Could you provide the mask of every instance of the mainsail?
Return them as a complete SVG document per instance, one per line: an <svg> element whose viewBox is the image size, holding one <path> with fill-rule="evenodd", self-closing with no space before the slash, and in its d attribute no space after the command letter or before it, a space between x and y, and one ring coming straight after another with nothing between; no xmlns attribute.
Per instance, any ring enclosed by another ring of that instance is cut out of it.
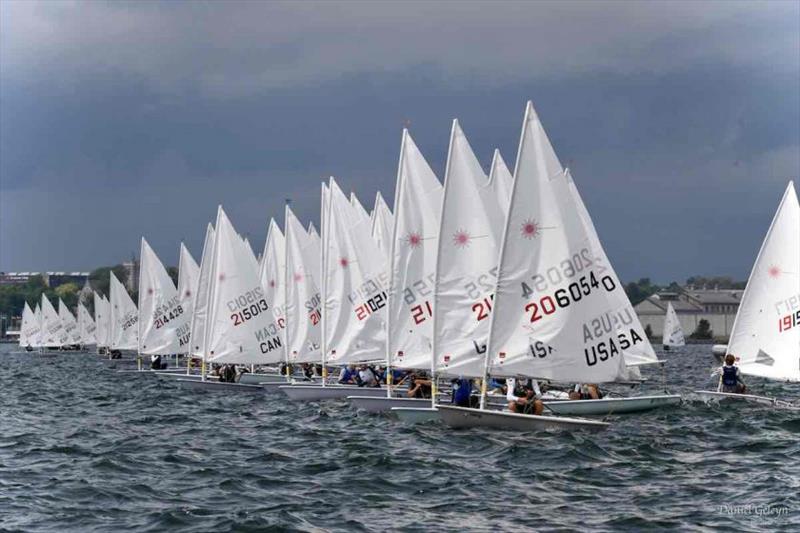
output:
<svg viewBox="0 0 800 533"><path fill-rule="evenodd" d="M387 358L392 366L408 368L432 368L432 340L433 292L442 192L442 186L412 139L408 131L404 129L403 133L396 188L394 209L395 223L392 242L392 255L390 263L390 286L387 310L387 327L388 333Z"/></svg>
<svg viewBox="0 0 800 533"><path fill-rule="evenodd" d="M663 345L669 347L681 347L685 345L684 333L674 308L671 302L668 302L665 319L663 333Z"/></svg>
<svg viewBox="0 0 800 533"><path fill-rule="evenodd" d="M188 354L191 350L191 323L194 312L195 291L196 291L200 273L200 269L189 251L182 242L180 248L178 283L177 291L180 305L186 317L184 324L175 330L178 337L178 348L176 353L181 354Z"/></svg>
<svg viewBox="0 0 800 533"><path fill-rule="evenodd" d="M110 276L110 325L109 348L116 350L138 350L138 309L123 285L111 271Z"/></svg>
<svg viewBox="0 0 800 533"><path fill-rule="evenodd" d="M61 339L63 335L63 324L58 314L45 294L43 293L41 297L42 321L41 346L50 348L61 347Z"/></svg>
<svg viewBox="0 0 800 533"><path fill-rule="evenodd" d="M110 326L109 327L110 314L107 300L101 295L96 292L93 293L96 331L97 347L107 347L109 342Z"/></svg>
<svg viewBox="0 0 800 533"><path fill-rule="evenodd" d="M793 182L790 182L781 201L751 272L732 330L727 352L737 358L742 373L774 379L796 381L800 380L800 210Z"/></svg>
<svg viewBox="0 0 800 533"><path fill-rule="evenodd" d="M508 207L508 193L497 185L504 185L505 176L498 176L506 167L496 153L491 179L487 178L458 122L453 121L445 179L435 283L434 345L436 356L437 372L453 375L479 375L483 372L497 270L497 264L505 217Z"/></svg>
<svg viewBox="0 0 800 533"><path fill-rule="evenodd" d="M280 360L286 360L286 348L285 329L286 325L285 310L285 283L286 279L285 272L286 248L284 235L275 220L271 218L261 261L259 275L261 284L264 289L266 299L271 305L274 324L283 345L280 351Z"/></svg>
<svg viewBox="0 0 800 533"><path fill-rule="evenodd" d="M139 353L148 355L153 354L173 354L179 352L179 336L185 335L191 316L182 305L176 288L166 269L145 238L142 238L140 256L138 341L139 345Z"/></svg>
<svg viewBox="0 0 800 533"><path fill-rule="evenodd" d="M361 208L349 202L334 179L330 178L330 208L324 229L326 262L323 275L326 282L323 306L324 345L327 349L326 360L332 363L338 363L382 359L386 352L385 312L388 284L388 266L371 235L371 220Z"/></svg>
<svg viewBox="0 0 800 533"><path fill-rule="evenodd" d="M281 353L282 342L274 328L271 307L265 298L265 292L260 282L257 263L248 244L240 239L224 211L220 205L217 216L215 239L212 258L206 336L206 360L217 363L260 364L277 361Z"/></svg>
<svg viewBox="0 0 800 533"><path fill-rule="evenodd" d="M29 346L33 346L33 339L37 336L38 326L36 322L36 317L26 301L24 305L22 316L22 320L20 328L19 346L24 347Z"/></svg>
<svg viewBox="0 0 800 533"><path fill-rule="evenodd" d="M315 362L321 360L320 262L320 240L317 234L309 235L287 204L285 212L286 252L286 343L290 362Z"/></svg>
<svg viewBox="0 0 800 533"><path fill-rule="evenodd" d="M95 322L86 308L80 301L78 307L78 325L80 344L84 346L98 343L96 335L97 329Z"/></svg>
<svg viewBox="0 0 800 533"><path fill-rule="evenodd" d="M59 298L59 304L58 313L63 325L62 334L60 340L62 346L72 345L76 345L80 343L78 324L76 318L68 308L61 298Z"/></svg>
<svg viewBox="0 0 800 533"><path fill-rule="evenodd" d="M488 355L492 374L510 376L521 375L561 381L606 382L627 378L623 350L646 341L633 329L614 319L623 289L610 270L603 254L594 249L592 237L574 202L569 180L555 154L530 101L526 110L514 178L512 198L505 226L490 331Z"/></svg>
<svg viewBox="0 0 800 533"><path fill-rule="evenodd" d="M208 223L201 260L200 271L196 288L194 292L195 296L190 332L191 346L191 354L195 357L205 358L205 336L207 317L212 264L213 251L216 234L214 227Z"/></svg>

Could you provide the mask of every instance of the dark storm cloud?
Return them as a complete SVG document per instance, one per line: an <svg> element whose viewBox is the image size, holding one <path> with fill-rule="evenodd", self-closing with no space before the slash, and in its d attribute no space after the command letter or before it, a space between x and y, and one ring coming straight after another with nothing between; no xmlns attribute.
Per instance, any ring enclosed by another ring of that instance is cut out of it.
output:
<svg viewBox="0 0 800 533"><path fill-rule="evenodd" d="M197 257L205 226L222 202L240 231L261 247L269 216L282 217L284 198L291 198L300 217L318 220L319 180L333 173L369 207L378 189L392 201L401 125L410 120L412 133L441 179L451 120L457 116L485 167L496 145L513 165L525 99L533 98L563 164L571 168L611 257L623 278L649 275L665 281L699 273L727 273L745 277L788 178L800 175L800 23L797 3L620 3L498 4L240 3L55 3L3 2L0 32L0 270L52 270L86 268L127 259L143 233L167 263L177 263L177 242L184 237Z"/></svg>

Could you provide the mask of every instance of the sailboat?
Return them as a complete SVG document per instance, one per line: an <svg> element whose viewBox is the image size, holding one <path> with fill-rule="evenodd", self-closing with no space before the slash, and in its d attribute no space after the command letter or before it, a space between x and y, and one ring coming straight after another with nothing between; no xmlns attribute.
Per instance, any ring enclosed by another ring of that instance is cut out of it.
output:
<svg viewBox="0 0 800 533"><path fill-rule="evenodd" d="M40 348L56 349L61 347L61 339L63 335L63 323L55 309L45 294L43 293L41 297L42 321L40 343Z"/></svg>
<svg viewBox="0 0 800 533"><path fill-rule="evenodd" d="M34 340L38 335L39 326L35 314L26 301L23 309L21 326L20 327L19 346L29 351L32 351L34 346Z"/></svg>
<svg viewBox="0 0 800 533"><path fill-rule="evenodd" d="M323 189L322 279L326 281L322 293L322 335L323 365L383 360L386 345L385 320L386 292L388 285L387 263L372 236L372 220L353 195L348 199L340 189L334 178L330 178L328 187ZM306 401L329 400L356 394L368 396L385 396L384 390L346 385L324 383L320 384L297 384L279 387L290 399Z"/></svg>
<svg viewBox="0 0 800 533"><path fill-rule="evenodd" d="M453 377L480 376L483 370L498 263L499 251L505 219L509 204L512 178L499 152L495 151L488 180L457 120L452 125L445 178L436 266L433 327L436 375ZM427 406L413 406L392 408L393 414L405 422L420 422L438 418L435 395L431 401L422 400Z"/></svg>
<svg viewBox="0 0 800 533"><path fill-rule="evenodd" d="M280 351L282 340L269 329L272 319L271 305L266 300L259 276L257 260L246 242L240 238L221 206L217 213L214 243L208 266L208 296L204 330L202 380L180 378L176 380L181 386L208 390L264 391L257 385L211 381L206 379L207 363L245 365L263 364L270 361L272 354Z"/></svg>
<svg viewBox="0 0 800 533"><path fill-rule="evenodd" d="M526 110L514 178L511 202L505 223L492 311L488 345L484 361L482 400L486 395L487 376L524 377L562 382L601 383L630 379L626 352L641 344L649 344L639 324L620 314L627 299L597 240L588 216L578 205L569 174L563 170L530 101ZM552 428L601 430L607 426L606 422L549 415L542 416L439 405L440 418L449 426L524 429ZM677 396L669 401L681 401Z"/></svg>
<svg viewBox="0 0 800 533"><path fill-rule="evenodd" d="M80 345L84 350L86 346L98 344L96 335L97 329L95 322L82 302L78 302L78 328Z"/></svg>
<svg viewBox="0 0 800 533"><path fill-rule="evenodd" d="M94 292L93 294L94 304L95 322L96 328L97 350L98 354L102 354L108 350L110 329L110 316L109 303L104 296Z"/></svg>
<svg viewBox="0 0 800 533"><path fill-rule="evenodd" d="M178 337L178 348L176 351L176 367L179 355L189 356L191 352L191 323L194 311L195 291L196 290L200 273L200 268L185 245L181 243L180 247L178 283L177 289L178 293L179 303L187 317L185 323L175 330Z"/></svg>
<svg viewBox="0 0 800 533"><path fill-rule="evenodd" d="M142 236L140 254L138 341L139 370L142 370L141 355L157 355L166 356L177 353L180 349L181 338L188 330L191 316L183 306L177 289L163 264L147 241Z"/></svg>
<svg viewBox="0 0 800 533"><path fill-rule="evenodd" d="M110 294L109 317L110 330L108 347L110 353L115 352L129 351L134 352L138 350L138 311L136 305L122 283L116 277L112 270L110 274Z"/></svg>
<svg viewBox="0 0 800 533"><path fill-rule="evenodd" d="M61 298L59 298L59 304L58 313L63 326L60 341L62 350L74 350L80 343L77 319L68 308Z"/></svg>
<svg viewBox="0 0 800 533"><path fill-rule="evenodd" d="M753 266L732 330L726 354L734 355L741 373L745 375L790 382L800 382L800 296L800 208L793 182L788 185ZM765 396L721 392L721 381L717 391L695 391L703 398L744 400L769 405L790 405L785 402Z"/></svg>
<svg viewBox="0 0 800 533"><path fill-rule="evenodd" d="M668 302L663 331L663 338L662 342L665 350L669 350L672 348L676 348L685 346L685 340L684 333L674 308L671 302Z"/></svg>

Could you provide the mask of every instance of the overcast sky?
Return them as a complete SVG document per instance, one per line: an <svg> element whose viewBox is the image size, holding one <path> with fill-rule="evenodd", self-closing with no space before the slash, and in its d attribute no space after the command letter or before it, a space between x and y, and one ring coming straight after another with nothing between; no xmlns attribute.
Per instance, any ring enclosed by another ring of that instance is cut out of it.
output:
<svg viewBox="0 0 800 533"><path fill-rule="evenodd" d="M143 234L166 264L177 264L179 241L184 240L198 261L206 225L221 202L239 231L261 248L270 217L282 218L284 199L289 198L301 219L318 221L320 179L333 174L369 207L379 189L392 205L402 127L405 123L438 176L442 179L451 120L457 117L486 169L496 146L513 165L526 99L532 99L563 163L570 167L610 258L623 281L645 276L661 281L682 280L693 274L746 277L788 180L800 177L800 2L754 2L375 3L324 2L52 2L0 1L0 271L85 270L129 259Z"/></svg>

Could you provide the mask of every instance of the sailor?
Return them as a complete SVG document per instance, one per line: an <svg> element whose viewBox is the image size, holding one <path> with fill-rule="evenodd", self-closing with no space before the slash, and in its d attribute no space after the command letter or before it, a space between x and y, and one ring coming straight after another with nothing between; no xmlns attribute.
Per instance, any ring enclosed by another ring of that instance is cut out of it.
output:
<svg viewBox="0 0 800 533"><path fill-rule="evenodd" d="M478 398L472 396L472 380L461 377L460 378L452 380L452 403L459 407L473 407L476 405L473 405Z"/></svg>
<svg viewBox="0 0 800 533"><path fill-rule="evenodd" d="M541 399L542 394L537 382L534 380L529 382L527 387L518 384L516 378L508 378L506 381L506 398L508 402L508 409L512 412L538 415L542 414L544 407L543 403Z"/></svg>
<svg viewBox="0 0 800 533"><path fill-rule="evenodd" d="M579 384L581 383L575 385L574 390L569 392L569 400L584 400L601 399L603 396L596 384Z"/></svg>
<svg viewBox="0 0 800 533"><path fill-rule="evenodd" d="M355 368L355 365L346 365L342 371L339 378L338 383L343 384L352 384L357 383L358 379L358 373Z"/></svg>
<svg viewBox="0 0 800 533"><path fill-rule="evenodd" d="M746 386L740 376L740 371L738 367L735 363L736 357L732 354L727 354L725 358L725 364L718 368L712 375L712 377L719 375L720 379L718 390L725 393L743 394L746 390Z"/></svg>
<svg viewBox="0 0 800 533"><path fill-rule="evenodd" d="M432 392L432 383L431 381L424 372L410 374L409 383L409 387L406 395L410 398L427 399L431 398Z"/></svg>
<svg viewBox="0 0 800 533"><path fill-rule="evenodd" d="M151 369L154 370L161 370L162 368L161 356L156 354L152 354L154 355L151 355Z"/></svg>
<svg viewBox="0 0 800 533"><path fill-rule="evenodd" d="M371 367L363 364L358 373L358 378L359 386L366 387L379 387L380 385Z"/></svg>

